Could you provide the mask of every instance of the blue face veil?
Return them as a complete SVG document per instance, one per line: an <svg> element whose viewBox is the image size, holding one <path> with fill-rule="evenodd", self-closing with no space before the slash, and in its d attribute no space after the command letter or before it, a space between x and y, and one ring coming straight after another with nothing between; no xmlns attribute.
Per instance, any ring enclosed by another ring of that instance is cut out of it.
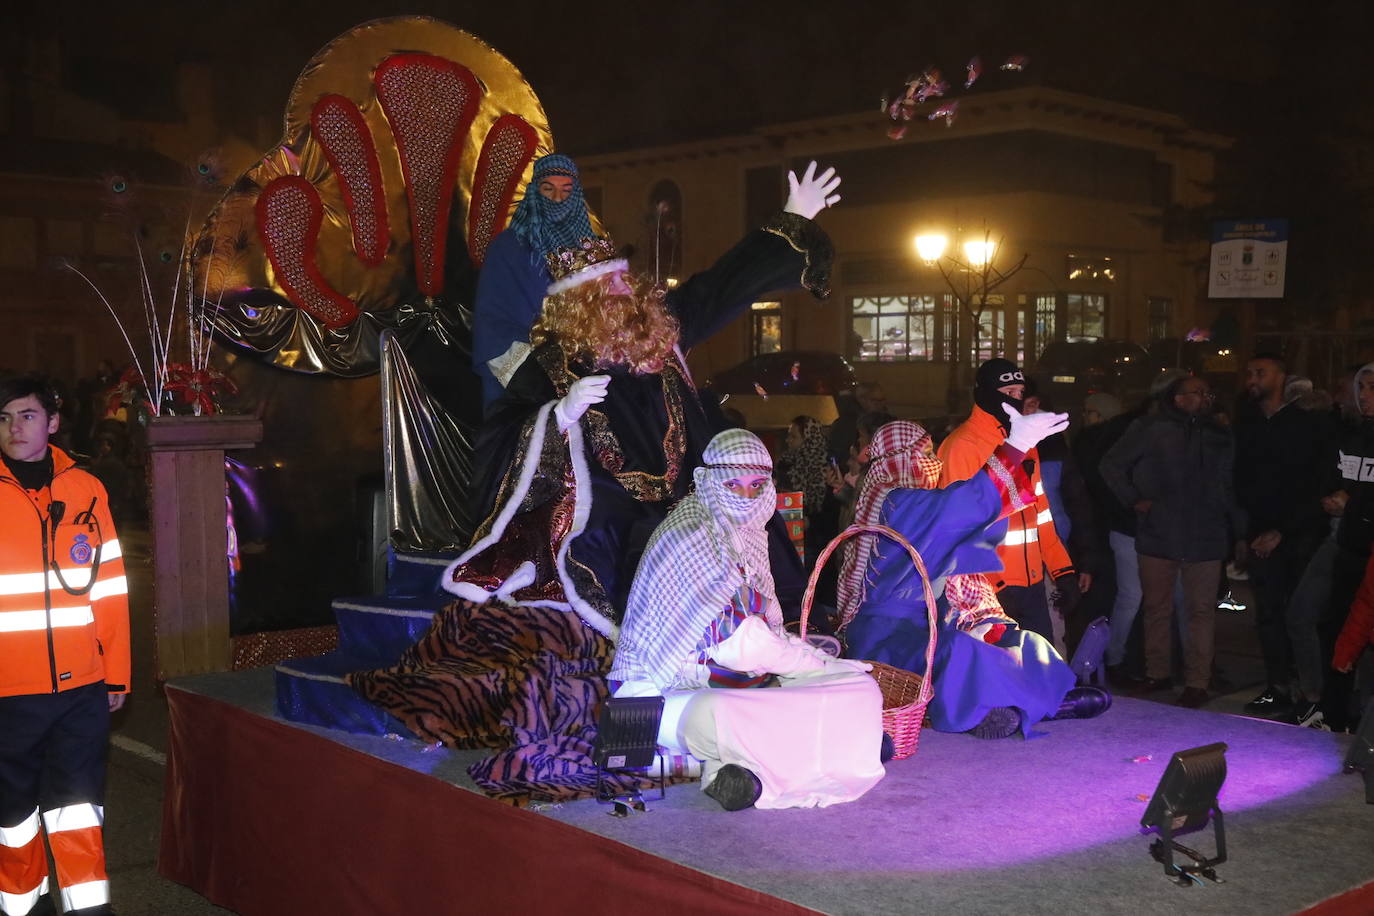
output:
<svg viewBox="0 0 1374 916"><path fill-rule="evenodd" d="M582 238L594 237L576 165L569 157L559 154L549 154L536 161L532 177L508 227L530 247L536 260L542 265L545 254L561 247L575 246ZM541 180L554 175L573 178L573 190L566 199L556 202L541 195L538 188Z"/></svg>

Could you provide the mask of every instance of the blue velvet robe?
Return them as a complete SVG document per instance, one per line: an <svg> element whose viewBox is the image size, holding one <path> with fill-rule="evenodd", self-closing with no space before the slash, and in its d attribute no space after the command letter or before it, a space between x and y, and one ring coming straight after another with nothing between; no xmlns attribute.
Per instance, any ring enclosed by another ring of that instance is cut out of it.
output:
<svg viewBox="0 0 1374 916"><path fill-rule="evenodd" d="M893 489L884 500L879 521L903 534L922 556L937 596L938 639L934 665L934 696L928 710L934 729L957 733L974 728L993 707L1010 706L1022 709L1025 729L1058 709L1065 694L1074 684L1074 675L1050 643L1040 636L1011 624L995 646L957 629L957 620L943 596L942 579L948 575L998 571L1001 566L994 549L1005 527L999 521L1004 508L1001 493L988 474L982 473L939 490ZM850 657L880 662L923 674L929 632L921 580L904 548L881 537L869 560L864 601L846 631Z"/></svg>
<svg viewBox="0 0 1374 916"><path fill-rule="evenodd" d="M544 259L533 251L514 231L505 230L496 235L488 247L478 279L473 321L473 368L482 382L484 407L502 395L503 386L493 375L487 362L504 354L514 342L528 342L530 330L540 313L547 288L551 281Z"/></svg>

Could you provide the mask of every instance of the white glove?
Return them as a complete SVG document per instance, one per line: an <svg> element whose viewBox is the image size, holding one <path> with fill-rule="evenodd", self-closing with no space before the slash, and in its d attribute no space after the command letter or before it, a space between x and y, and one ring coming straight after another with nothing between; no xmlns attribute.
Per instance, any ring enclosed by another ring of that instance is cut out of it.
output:
<svg viewBox="0 0 1374 916"><path fill-rule="evenodd" d="M1058 413L1038 412L1033 414L1023 415L1015 407L1004 403L1003 408L1010 419L1010 431L1006 438L1006 443L1011 447L1023 453L1027 452L1042 440L1067 428L1069 419L1067 413Z"/></svg>
<svg viewBox="0 0 1374 916"><path fill-rule="evenodd" d="M594 375L580 378L571 385L567 394L556 403L554 410L560 431L565 432L579 420L591 406L604 401L610 379L609 375Z"/></svg>
<svg viewBox="0 0 1374 916"><path fill-rule="evenodd" d="M829 168L818 177L814 176L818 164L813 160L809 164L803 177L799 181L795 172L789 171L788 175L790 190L788 199L784 207L784 211L812 219L821 210L836 203L841 199L839 194L832 194L841 182L833 167Z"/></svg>

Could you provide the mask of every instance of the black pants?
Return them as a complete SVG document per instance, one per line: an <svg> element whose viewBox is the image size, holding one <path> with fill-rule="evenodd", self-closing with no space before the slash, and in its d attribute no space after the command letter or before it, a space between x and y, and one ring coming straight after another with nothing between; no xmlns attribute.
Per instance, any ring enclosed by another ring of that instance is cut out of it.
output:
<svg viewBox="0 0 1374 916"><path fill-rule="evenodd" d="M1294 589L1315 546L1285 540L1267 557L1251 556L1246 564L1254 597L1256 631L1264 662L1268 686L1286 690L1293 676L1293 653L1286 622L1286 610Z"/></svg>
<svg viewBox="0 0 1374 916"><path fill-rule="evenodd" d="M110 717L106 684L99 682L60 693L0 697L0 827L15 828L38 816L81 805L103 806L107 745ZM46 831L60 878L76 875L79 882L104 872L103 854L100 850L99 829L56 833L49 826ZM41 837L17 847L0 845L0 864L10 873L46 874L46 856ZM78 833L82 836L74 843L68 841ZM102 905L88 911L103 911Z"/></svg>
<svg viewBox="0 0 1374 916"><path fill-rule="evenodd" d="M1043 637L1053 645L1054 641L1053 629L1044 582L1042 581L1028 586L1005 586L997 594L998 600L1009 617L1015 621L1021 629L1035 632Z"/></svg>
<svg viewBox="0 0 1374 916"><path fill-rule="evenodd" d="M1353 708L1355 701L1353 673L1339 673L1330 668L1335 643L1349 613L1352 602L1363 578L1368 562L1368 557L1342 548L1337 555L1333 568L1331 593L1326 614L1318 624L1318 633L1321 646L1321 657L1326 668L1322 697L1320 703L1325 722L1334 730L1341 731L1353 724L1358 717L1358 710Z"/></svg>

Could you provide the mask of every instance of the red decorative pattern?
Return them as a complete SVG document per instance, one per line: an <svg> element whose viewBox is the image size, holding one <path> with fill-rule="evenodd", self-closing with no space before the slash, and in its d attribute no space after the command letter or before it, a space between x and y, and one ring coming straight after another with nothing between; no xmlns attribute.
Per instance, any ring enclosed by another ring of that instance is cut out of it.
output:
<svg viewBox="0 0 1374 916"><path fill-rule="evenodd" d="M293 303L332 329L344 328L358 316L356 304L332 288L321 275L316 262L316 246L322 219L323 208L317 191L309 181L299 176L283 176L273 180L261 191L256 204L257 228L278 281Z"/></svg>
<svg viewBox="0 0 1374 916"><path fill-rule="evenodd" d="M481 86L470 70L456 63L427 54L407 53L390 56L378 66L374 79L375 88L394 135L403 170L409 204L418 286L428 296L442 293L447 238L455 177L464 139L480 104Z"/></svg>
<svg viewBox="0 0 1374 916"><path fill-rule="evenodd" d="M332 94L321 97L312 110L311 119L312 130L339 182L349 217L355 251L365 264L375 267L384 260L390 237L378 156L372 137L361 112L353 101L341 95Z"/></svg>
<svg viewBox="0 0 1374 916"><path fill-rule="evenodd" d="M469 207L467 239L470 257L474 265L480 267L491 239L505 228L517 184L536 150L537 138L535 130L520 116L508 113L498 119L487 134L478 160Z"/></svg>

